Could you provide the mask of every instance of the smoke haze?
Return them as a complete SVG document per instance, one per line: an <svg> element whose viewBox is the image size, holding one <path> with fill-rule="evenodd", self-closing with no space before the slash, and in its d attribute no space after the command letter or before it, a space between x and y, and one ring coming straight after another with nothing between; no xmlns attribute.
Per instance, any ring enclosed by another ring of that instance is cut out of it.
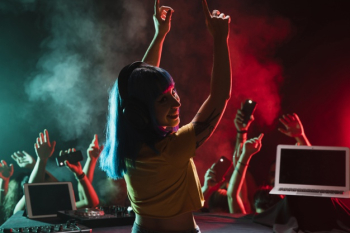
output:
<svg viewBox="0 0 350 233"><path fill-rule="evenodd" d="M154 33L152 17L154 0L110 0L106 1L88 0L58 0L54 1L38 0L1 0L0 5L0 30L0 52L1 120L0 125L2 130L1 141L8 142L3 151L9 162L12 151L25 150L34 156L33 145L38 133L45 128L49 129L51 139L58 141L56 151L73 147L85 151L95 133L99 134L99 140L103 143L109 89L115 80L121 68L132 61L141 60ZM334 63L320 63L315 57L334 59L339 51L347 52L346 41L325 55L324 48L339 38L347 38L349 25L348 13L338 14L343 9L317 3L323 10L312 11L301 1L285 1L281 3L272 0L258 1L208 1L210 10L218 9L231 16L231 33L229 41L233 72L232 97L220 124L211 139L198 150L195 160L201 180L206 170L222 155L231 158L236 133L233 122L237 109L245 99L250 98L259 102L249 137L257 136L261 132L265 133L263 150L270 144L270 152L279 143L280 135L273 135L278 117L282 112L296 111L308 127L316 129L326 121L310 112L309 105L305 106L304 95L314 99L312 107L320 111L324 111L318 100L324 92L328 96L338 96L336 92L326 92L332 83ZM172 19L172 28L165 41L161 66L170 72L176 82L176 87L182 101L181 114L181 126L190 121L208 95L212 62L212 38L206 29L200 1L179 1L161 0L161 5L169 5L175 9ZM348 145L345 129L341 136L328 139L326 132L312 134L312 129L306 130L315 142ZM337 112L339 121L349 122L343 116L347 111L338 112L335 105L329 104L328 112ZM48 167L65 180L71 177L51 163ZM338 22L331 23L330 8L336 9ZM312 49L321 52L314 56L306 56ZM349 99L345 93L342 102L345 107ZM348 68L344 68L341 84L345 78ZM346 63L348 54L339 60ZM321 69L329 65L328 74ZM341 89L344 94L347 89L345 84ZM325 88L318 89L321 83Z"/></svg>

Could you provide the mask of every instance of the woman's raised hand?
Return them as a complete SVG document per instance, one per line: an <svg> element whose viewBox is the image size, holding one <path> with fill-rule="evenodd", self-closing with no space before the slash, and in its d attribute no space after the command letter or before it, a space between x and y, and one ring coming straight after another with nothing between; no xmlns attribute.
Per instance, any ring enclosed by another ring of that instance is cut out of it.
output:
<svg viewBox="0 0 350 233"><path fill-rule="evenodd" d="M165 35L170 31L171 25L171 18L172 14L174 11L171 7L167 6L163 6L159 7L159 0L155 0L154 11L153 19L154 21L156 33L163 35Z"/></svg>
<svg viewBox="0 0 350 233"><path fill-rule="evenodd" d="M207 2L206 0L202 0L202 4L206 21L206 25L207 25L209 31L214 38L215 39L227 39L229 35L230 16L223 13L217 10L213 10L211 14L208 7Z"/></svg>

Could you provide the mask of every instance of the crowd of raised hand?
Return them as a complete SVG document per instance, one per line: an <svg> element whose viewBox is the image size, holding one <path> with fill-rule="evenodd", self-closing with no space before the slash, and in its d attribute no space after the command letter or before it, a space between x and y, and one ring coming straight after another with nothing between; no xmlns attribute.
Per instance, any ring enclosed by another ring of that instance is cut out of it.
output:
<svg viewBox="0 0 350 233"><path fill-rule="evenodd" d="M248 169L251 158L260 151L264 134L262 132L259 136L248 139L247 134L249 127L254 120L253 114L247 124L243 123L244 115L242 110L238 109L234 120L234 124L237 132L235 148L232 156L233 169L230 178L226 180L225 177L221 180L216 180L214 165L208 169L205 175L202 190L206 201L203 211L216 212L239 213L245 214L250 213L260 213L271 207L284 197L277 195L270 195L269 193L274 183L274 173L269 179L267 173L267 185L256 188L254 178ZM283 126L277 129L283 134L296 140L296 145L312 146L305 134L303 126L297 113L282 115L279 120ZM269 170L274 171L274 162Z"/></svg>
<svg viewBox="0 0 350 233"><path fill-rule="evenodd" d="M19 170L15 172L13 164L8 165L8 164L5 160L1 160L0 167L0 188L1 186L0 201L1 213L0 223L3 222L16 212L25 209L25 199L23 191L23 183L60 182L47 169L46 165L49 159L53 154L55 150L56 142L50 140L48 131L46 129L42 132L40 132L34 143L34 150L36 154L36 158L35 158L25 151L19 151L12 153L11 158L18 164ZM96 164L103 146L99 145L97 135L94 135L93 139L87 150L87 159L83 168L80 162L71 163L67 160L64 161L65 165L68 169L66 172L71 171L77 180L77 187L79 200L76 200L76 204L77 208L93 208L99 205L99 199L92 184ZM65 155L69 157L72 152L76 152L74 148L70 148L59 152L59 156Z"/></svg>

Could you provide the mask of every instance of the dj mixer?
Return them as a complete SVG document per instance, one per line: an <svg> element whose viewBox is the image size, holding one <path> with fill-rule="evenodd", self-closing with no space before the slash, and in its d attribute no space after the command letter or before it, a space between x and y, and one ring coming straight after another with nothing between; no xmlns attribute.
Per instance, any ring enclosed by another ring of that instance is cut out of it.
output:
<svg viewBox="0 0 350 233"><path fill-rule="evenodd" d="M88 208L75 210L63 211L58 211L57 216L64 220L73 220L79 223L92 228L99 227L106 227L128 225L134 224L135 216L131 208L132 207L111 206L106 207L99 207L99 209L90 209Z"/></svg>
<svg viewBox="0 0 350 233"><path fill-rule="evenodd" d="M46 218L30 219L23 215L23 211L19 211L8 219L4 224L0 226L0 233L12 233L10 232L19 233L91 233L93 228L108 227L130 225L134 224L135 216L131 208L132 207L110 206L104 207L100 205L99 209L91 209L87 208L75 210L61 211L57 211L57 217L51 218Z"/></svg>

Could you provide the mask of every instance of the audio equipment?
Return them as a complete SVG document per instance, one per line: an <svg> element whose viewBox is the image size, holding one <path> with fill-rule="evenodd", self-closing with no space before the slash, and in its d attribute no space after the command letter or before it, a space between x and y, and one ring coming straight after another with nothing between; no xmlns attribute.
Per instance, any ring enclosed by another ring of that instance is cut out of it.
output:
<svg viewBox="0 0 350 233"><path fill-rule="evenodd" d="M108 206L106 207L99 207L99 209L93 209L87 208L83 209L62 211L58 211L57 216L64 220L74 220L79 223L92 228L99 227L106 227L128 225L132 225L135 219L135 215L131 207L113 206Z"/></svg>

